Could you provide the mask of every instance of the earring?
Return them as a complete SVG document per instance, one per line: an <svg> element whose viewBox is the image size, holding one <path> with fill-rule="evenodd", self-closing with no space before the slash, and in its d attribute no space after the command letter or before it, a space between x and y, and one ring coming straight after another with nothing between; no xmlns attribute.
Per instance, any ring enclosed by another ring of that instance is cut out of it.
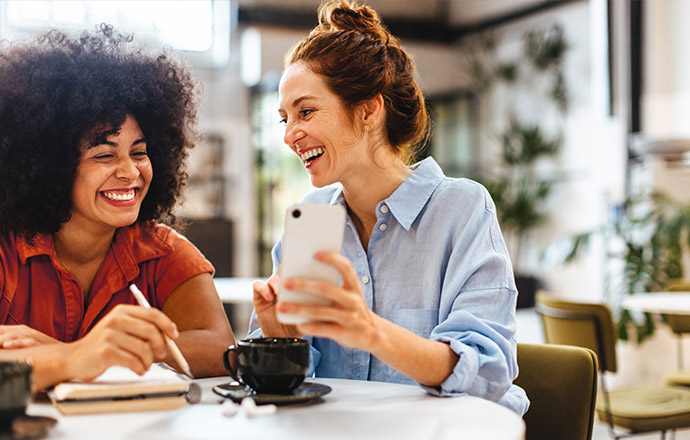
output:
<svg viewBox="0 0 690 440"><path fill-rule="evenodd" d="M364 127L364 131L367 132L365 131L369 131L369 126L367 123Z"/></svg>

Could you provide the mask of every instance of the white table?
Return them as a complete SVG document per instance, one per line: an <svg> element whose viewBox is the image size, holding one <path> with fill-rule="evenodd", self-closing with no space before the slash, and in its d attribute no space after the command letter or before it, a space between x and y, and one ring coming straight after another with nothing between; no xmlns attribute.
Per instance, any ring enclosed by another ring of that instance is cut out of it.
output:
<svg viewBox="0 0 690 440"><path fill-rule="evenodd" d="M309 379L331 386L333 391L314 402L279 407L274 415L249 418L241 411L235 417L224 417L221 412L221 398L211 391L212 385L228 382L229 377L200 379L203 390L201 403L172 411L76 416L62 416L49 404L30 404L27 413L37 415L47 415L58 419L58 424L52 428L47 439L141 439L154 440L199 439L301 440L320 439L350 440L359 438L384 439L444 440L449 439L513 440L524 439L525 424L520 417L501 405L471 396L440 398L429 395L417 386L336 379Z"/></svg>
<svg viewBox="0 0 690 440"><path fill-rule="evenodd" d="M653 313L690 315L690 292L651 292L649 293L637 294L629 296L624 299L622 304L624 308L630 310Z"/></svg>
<svg viewBox="0 0 690 440"><path fill-rule="evenodd" d="M234 277L221 277L217 278L214 278L214 283L219 296L224 304L252 304L253 294L253 284L258 278L266 282L266 278Z"/></svg>

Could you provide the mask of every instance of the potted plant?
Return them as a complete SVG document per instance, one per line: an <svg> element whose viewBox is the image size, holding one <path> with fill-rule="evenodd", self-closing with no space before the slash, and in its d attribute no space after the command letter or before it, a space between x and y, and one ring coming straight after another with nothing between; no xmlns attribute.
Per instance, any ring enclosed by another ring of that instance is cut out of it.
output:
<svg viewBox="0 0 690 440"><path fill-rule="evenodd" d="M555 172L546 172L538 166L542 162L553 158L558 152L562 143L561 127L552 125L547 130L538 122L527 122L517 109L520 99L505 99L498 111L506 115L507 124L495 138L500 145L499 160L476 178L487 187L496 205L498 217L511 253L518 290L518 308L534 306L534 294L541 285L535 276L523 272L521 266L526 240L530 233L548 218L545 205L558 178ZM495 35L485 35L480 38L469 64L475 90L478 96L487 96L498 82L510 89L517 90L529 89L530 98L549 105L562 117L568 109L568 93L564 82L563 61L568 46L560 26L556 25L549 28L529 31L524 35L521 62L501 60L496 53Z"/></svg>

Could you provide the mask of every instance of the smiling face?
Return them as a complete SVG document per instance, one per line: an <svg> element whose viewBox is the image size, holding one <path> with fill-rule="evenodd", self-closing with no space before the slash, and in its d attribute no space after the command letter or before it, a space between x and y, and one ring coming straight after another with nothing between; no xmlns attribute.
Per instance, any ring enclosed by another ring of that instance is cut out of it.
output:
<svg viewBox="0 0 690 440"><path fill-rule="evenodd" d="M321 76L314 73L301 61L288 66L281 79L279 90L280 107L279 111L282 121L286 126L284 141L300 158L310 176L312 185L319 187L339 182L351 176L353 171L361 168L362 163L369 155L363 141L363 125L357 122L357 109L352 117L339 98L329 89Z"/></svg>
<svg viewBox="0 0 690 440"><path fill-rule="evenodd" d="M119 130L109 130L96 137L94 141L84 141L81 147L82 151L72 195L73 202L72 217L69 222L90 229L112 230L133 224L137 220L141 204L147 192L153 176L153 171L147 152L146 142L137 121L129 115Z"/></svg>

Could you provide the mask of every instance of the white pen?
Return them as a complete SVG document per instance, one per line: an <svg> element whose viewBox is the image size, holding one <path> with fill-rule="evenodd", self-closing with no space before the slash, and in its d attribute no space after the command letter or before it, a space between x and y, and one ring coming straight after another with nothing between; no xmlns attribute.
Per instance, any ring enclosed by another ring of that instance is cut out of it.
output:
<svg viewBox="0 0 690 440"><path fill-rule="evenodd" d="M173 340L165 334L163 334L169 349L171 353L185 374L191 378L194 378L187 362L179 349ZM143 294L133 282L129 287L140 306L147 308L151 307L149 303Z"/></svg>

